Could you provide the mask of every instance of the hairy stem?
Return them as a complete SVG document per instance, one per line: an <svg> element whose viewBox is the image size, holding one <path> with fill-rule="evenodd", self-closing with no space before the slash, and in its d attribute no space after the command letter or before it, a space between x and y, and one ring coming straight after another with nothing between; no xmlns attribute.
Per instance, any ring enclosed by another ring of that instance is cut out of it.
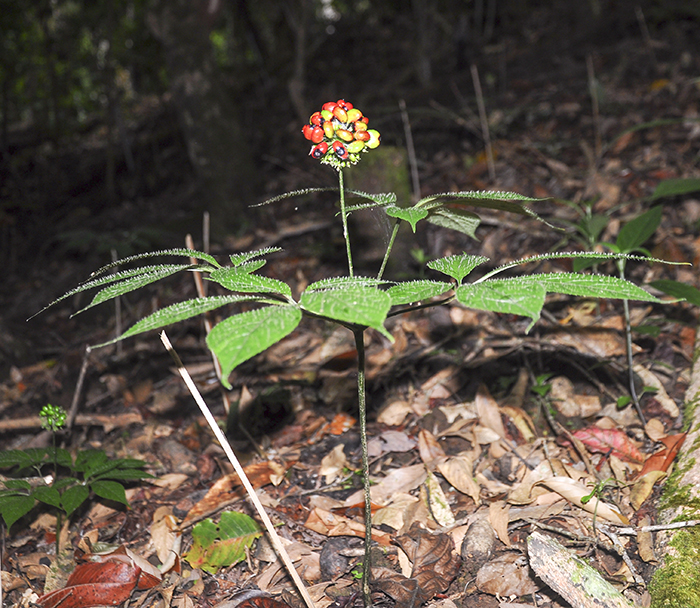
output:
<svg viewBox="0 0 700 608"><path fill-rule="evenodd" d="M370 579L371 573L371 531L372 527L371 516L371 503L369 469L369 461L367 441L366 417L365 357L364 327L353 330L358 356L357 381L362 462L363 481L365 505L365 540L362 581L362 589L363 601L365 608L371 607Z"/></svg>
<svg viewBox="0 0 700 608"><path fill-rule="evenodd" d="M377 277L378 280L382 278L385 269L397 235L400 227L401 220L397 218L395 222L389 242L379 271Z"/></svg>
<svg viewBox="0 0 700 608"><path fill-rule="evenodd" d="M350 239L349 237L347 217L345 201L344 180L343 170L338 168L340 197L341 215L343 227L343 233L346 247L349 271L349 276L354 276Z"/></svg>

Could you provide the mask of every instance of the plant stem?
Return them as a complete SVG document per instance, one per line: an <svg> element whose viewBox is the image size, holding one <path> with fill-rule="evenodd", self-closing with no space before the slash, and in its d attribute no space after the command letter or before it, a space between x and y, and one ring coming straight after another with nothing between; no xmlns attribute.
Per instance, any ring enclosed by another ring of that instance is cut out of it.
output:
<svg viewBox="0 0 700 608"><path fill-rule="evenodd" d="M368 448L367 444L366 409L365 357L364 327L353 330L358 355L357 380L360 432L362 456L362 466L365 507L364 511L365 529L365 539L362 584L363 605L367 608L371 606L370 578L371 574L371 544L372 540L371 503Z"/></svg>
<svg viewBox="0 0 700 608"><path fill-rule="evenodd" d="M382 278L385 269L397 235L400 228L401 219L396 219L389 242L383 259L382 264L377 276L378 280Z"/></svg>
<svg viewBox="0 0 700 608"><path fill-rule="evenodd" d="M640 405L635 385L633 362L632 339L629 302L627 299L622 299L625 324L626 352L630 393L633 403L643 425L646 425L646 421ZM620 279L625 279L625 260L618 260L617 263Z"/></svg>
<svg viewBox="0 0 700 608"><path fill-rule="evenodd" d="M345 203L344 186L344 177L342 169L338 169L340 197L341 215L343 227L343 233L346 245L349 273L350 277L354 276L350 239L348 229L347 216Z"/></svg>

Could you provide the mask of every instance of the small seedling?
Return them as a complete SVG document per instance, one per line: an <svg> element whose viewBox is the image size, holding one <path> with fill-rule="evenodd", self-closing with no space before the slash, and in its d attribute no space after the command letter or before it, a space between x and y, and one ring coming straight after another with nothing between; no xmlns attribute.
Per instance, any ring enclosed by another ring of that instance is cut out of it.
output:
<svg viewBox="0 0 700 608"><path fill-rule="evenodd" d="M12 477L2 478L4 489L0 490L0 514L8 528L39 504L49 505L57 515L56 549L58 555L60 533L63 517L68 518L93 494L101 498L128 506L123 482L152 477L143 470L146 463L135 459L109 459L103 450L81 450L74 459L68 450L56 447L56 432L65 424L66 414L62 408L48 405L41 409L42 425L54 433L54 442L51 448L35 448L24 450L11 450L0 452L0 469L12 469ZM53 473L44 476L46 468L51 468Z"/></svg>

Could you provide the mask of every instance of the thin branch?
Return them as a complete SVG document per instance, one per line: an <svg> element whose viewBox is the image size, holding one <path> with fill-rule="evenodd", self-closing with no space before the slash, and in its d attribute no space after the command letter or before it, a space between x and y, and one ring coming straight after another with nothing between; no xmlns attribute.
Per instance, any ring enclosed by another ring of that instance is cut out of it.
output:
<svg viewBox="0 0 700 608"><path fill-rule="evenodd" d="M487 162L490 180L494 182L496 177L494 157L491 143L488 123L483 96L477 66L472 63L471 70L472 78L476 96L483 138L485 143Z"/></svg>
<svg viewBox="0 0 700 608"><path fill-rule="evenodd" d="M304 584L296 570L273 525L226 437L220 428L178 355L175 351L164 330L161 334L161 339L166 349L177 365L178 371L228 458L250 498L268 533L272 544L285 566L295 584L307 607L314 608L314 604Z"/></svg>

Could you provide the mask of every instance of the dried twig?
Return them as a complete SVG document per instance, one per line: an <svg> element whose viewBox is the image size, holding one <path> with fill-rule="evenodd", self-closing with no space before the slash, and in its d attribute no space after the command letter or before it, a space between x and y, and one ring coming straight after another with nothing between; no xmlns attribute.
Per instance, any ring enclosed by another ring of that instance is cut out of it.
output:
<svg viewBox="0 0 700 608"><path fill-rule="evenodd" d="M495 163L491 143L488 123L482 91L479 78L478 70L475 64L472 64L471 71L475 91L483 137L484 138L489 175L490 181L494 182L496 177L495 170Z"/></svg>
<svg viewBox="0 0 700 608"><path fill-rule="evenodd" d="M304 584L296 570L273 525L226 437L218 425L216 420L206 404L193 381L173 347L164 330L161 334L161 339L166 349L176 363L178 370L186 385L232 465L265 527L269 535L272 544L288 571L298 590L308 608L314 608L314 604Z"/></svg>

